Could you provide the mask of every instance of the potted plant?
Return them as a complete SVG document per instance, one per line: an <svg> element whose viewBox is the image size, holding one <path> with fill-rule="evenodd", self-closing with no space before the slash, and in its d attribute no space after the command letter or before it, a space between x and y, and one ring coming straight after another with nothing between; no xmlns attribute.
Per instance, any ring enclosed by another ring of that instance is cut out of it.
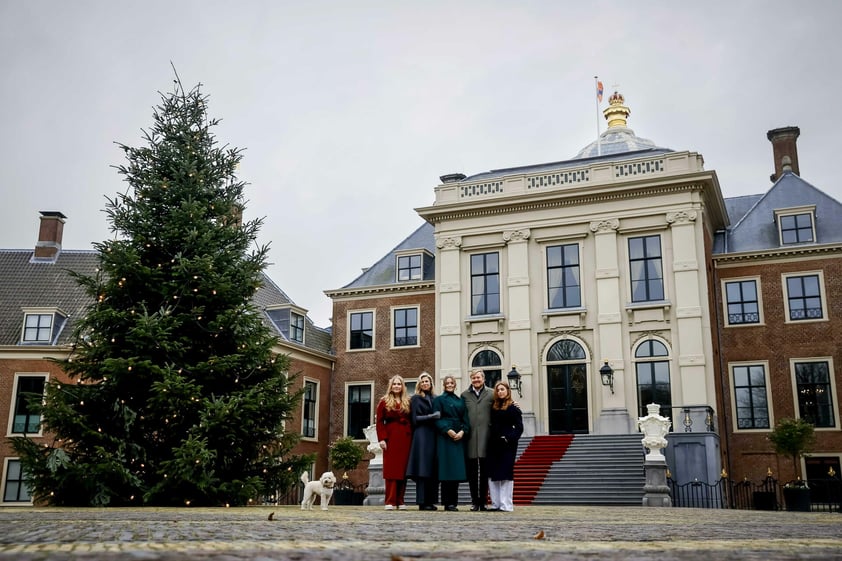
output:
<svg viewBox="0 0 842 561"><path fill-rule="evenodd" d="M346 436L337 439L329 446L329 459L332 469L342 471L343 473L340 479L340 483L334 492L335 504L354 504L354 492L348 481L347 471L355 469L362 459L364 455L364 450L351 436Z"/></svg>
<svg viewBox="0 0 842 561"><path fill-rule="evenodd" d="M801 478L799 458L811 449L815 441L814 426L803 419L792 419L786 418L780 420L768 437L778 455L789 456L793 461L796 477L794 481L786 484L784 488L784 497L787 510L811 511L810 492L806 482Z"/></svg>

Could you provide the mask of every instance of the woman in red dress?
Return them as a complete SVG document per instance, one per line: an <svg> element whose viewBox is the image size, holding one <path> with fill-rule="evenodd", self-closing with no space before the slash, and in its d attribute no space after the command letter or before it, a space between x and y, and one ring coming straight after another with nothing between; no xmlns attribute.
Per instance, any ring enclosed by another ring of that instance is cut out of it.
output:
<svg viewBox="0 0 842 561"><path fill-rule="evenodd" d="M389 388L378 404L376 414L376 425L379 444L383 452L383 475L385 482L385 510L399 509L405 510L404 497L406 486L406 471L411 444L410 403L403 377L396 375L389 380Z"/></svg>

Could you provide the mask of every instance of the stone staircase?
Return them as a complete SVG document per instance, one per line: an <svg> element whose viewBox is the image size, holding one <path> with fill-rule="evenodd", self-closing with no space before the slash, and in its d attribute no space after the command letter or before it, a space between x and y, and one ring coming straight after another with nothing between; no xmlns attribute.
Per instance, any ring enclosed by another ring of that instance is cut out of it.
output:
<svg viewBox="0 0 842 561"><path fill-rule="evenodd" d="M621 435L544 435L521 439L518 448L518 456L515 469L514 501L516 505L578 504L587 505L641 505L645 481L644 466L644 451L639 433ZM470 505L470 495L467 482L459 485L459 505ZM407 485L406 504L414 504L415 494L415 484L410 480Z"/></svg>

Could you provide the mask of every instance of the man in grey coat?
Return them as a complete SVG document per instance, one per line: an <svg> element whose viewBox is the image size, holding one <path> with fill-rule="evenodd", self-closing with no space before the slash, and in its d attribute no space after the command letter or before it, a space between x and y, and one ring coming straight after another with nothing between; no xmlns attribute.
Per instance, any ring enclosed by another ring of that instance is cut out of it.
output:
<svg viewBox="0 0 842 561"><path fill-rule="evenodd" d="M466 446L467 466L467 472L472 503L471 511L486 510L488 491L488 480L486 466L486 453L490 430L490 422L491 408L494 398L492 390L485 385L485 377L482 370L475 370L470 373L471 386L463 392L461 396L466 406L471 429Z"/></svg>

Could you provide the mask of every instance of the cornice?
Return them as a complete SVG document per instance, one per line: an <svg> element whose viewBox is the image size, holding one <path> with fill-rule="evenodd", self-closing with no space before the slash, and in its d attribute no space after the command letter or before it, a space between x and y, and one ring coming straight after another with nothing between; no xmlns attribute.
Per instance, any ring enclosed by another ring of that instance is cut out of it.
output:
<svg viewBox="0 0 842 561"><path fill-rule="evenodd" d="M434 224L439 222L489 216L515 212L525 212L600 203L638 198L641 194L652 195L668 194L704 190L705 184L699 181L681 183L618 189L590 194L573 194L555 191L554 195L572 195L563 197L519 202L522 197L455 203L453 210L429 208L425 209L420 214L429 222Z"/></svg>
<svg viewBox="0 0 842 561"><path fill-rule="evenodd" d="M379 285L363 287L348 288L324 291L325 295L331 298L354 296L393 294L400 294L412 292L419 292L433 290L435 289L435 281L430 282L406 284L384 285Z"/></svg>
<svg viewBox="0 0 842 561"><path fill-rule="evenodd" d="M712 257L713 261L719 263L727 263L757 261L765 261L790 258L795 257L816 256L830 254L842 254L842 245L838 244L826 245L821 245L803 246L780 248L758 251L751 251L727 254L714 254Z"/></svg>

